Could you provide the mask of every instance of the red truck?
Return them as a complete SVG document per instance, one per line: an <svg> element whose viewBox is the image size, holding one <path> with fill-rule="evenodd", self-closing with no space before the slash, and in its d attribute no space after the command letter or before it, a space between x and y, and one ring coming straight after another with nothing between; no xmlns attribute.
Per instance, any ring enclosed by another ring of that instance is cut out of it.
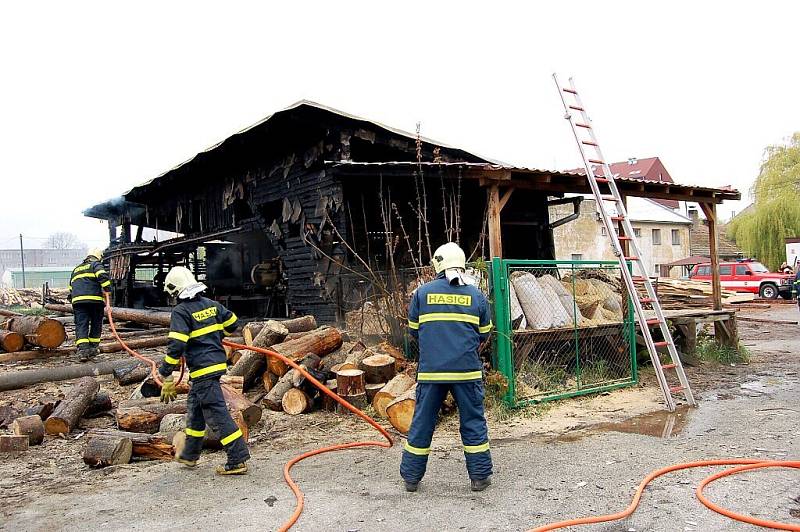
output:
<svg viewBox="0 0 800 532"><path fill-rule="evenodd" d="M774 299L780 296L786 299L791 299L791 288L794 279L793 275L771 272L760 262L747 260L735 262L721 262L719 266L721 286L725 289L740 292L747 292L757 294L760 298ZM693 280L711 281L712 277L711 263L702 263L694 266L688 277Z"/></svg>

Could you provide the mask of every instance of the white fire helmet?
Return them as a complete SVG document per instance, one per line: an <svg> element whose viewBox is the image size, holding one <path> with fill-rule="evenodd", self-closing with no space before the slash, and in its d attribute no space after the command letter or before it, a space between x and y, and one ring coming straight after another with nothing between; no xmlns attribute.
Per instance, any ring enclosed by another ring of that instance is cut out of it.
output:
<svg viewBox="0 0 800 532"><path fill-rule="evenodd" d="M464 251L455 242L449 242L437 248L432 259L432 264L437 274L451 268L456 268L465 269L466 263L466 259Z"/></svg>
<svg viewBox="0 0 800 532"><path fill-rule="evenodd" d="M181 266L174 266L168 273L164 280L164 291L168 293L171 297L177 297L185 288L198 284L193 274L188 268Z"/></svg>

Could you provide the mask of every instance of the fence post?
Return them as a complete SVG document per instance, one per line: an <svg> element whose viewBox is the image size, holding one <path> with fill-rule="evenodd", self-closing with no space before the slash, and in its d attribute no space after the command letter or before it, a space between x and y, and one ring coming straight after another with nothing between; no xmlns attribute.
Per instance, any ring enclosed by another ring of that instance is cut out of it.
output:
<svg viewBox="0 0 800 532"><path fill-rule="evenodd" d="M496 325L496 338L498 370L504 375L508 383L508 389L503 399L508 406L514 406L516 400L514 371L512 357L512 337L510 313L509 309L510 299L506 266L503 260L498 257L492 257L492 280L494 292L494 318Z"/></svg>

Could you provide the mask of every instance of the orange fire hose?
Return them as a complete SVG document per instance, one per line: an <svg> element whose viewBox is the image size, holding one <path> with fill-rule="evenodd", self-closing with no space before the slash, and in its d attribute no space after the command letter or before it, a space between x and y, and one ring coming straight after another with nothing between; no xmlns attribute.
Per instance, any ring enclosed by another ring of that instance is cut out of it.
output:
<svg viewBox="0 0 800 532"><path fill-rule="evenodd" d="M293 466L306 458L328 452L358 447L373 446L391 448L394 443L393 439L387 431L371 418L331 391L322 383L317 380L303 368L293 361L277 352L262 348L223 341L225 345L235 349L246 349L277 358L299 372L322 392L332 398L344 407L363 419L378 431L388 441L369 441L353 442L329 446L309 451L295 457L284 465L284 478L295 496L297 502L294 512L286 522L279 528L280 532L288 531L298 520L304 508L304 495L292 478L290 473ZM129 347L120 337L116 330L112 315L109 294L105 293L106 312L112 332L123 348L132 356L150 365L153 378L161 387L162 383L155 361L143 356ZM178 382L182 380L185 365L182 359L180 376Z"/></svg>
<svg viewBox="0 0 800 532"><path fill-rule="evenodd" d="M390 434L374 420L327 388L324 384L318 381L303 368L292 360L272 350L250 346L224 341L223 343L229 347L236 349L247 349L261 353L267 356L275 357L298 371L321 391L336 401L341 405L364 420L377 430L387 441L369 441L353 442L329 446L306 452L293 458L283 466L284 479L294 494L297 502L294 512L278 531L286 532L294 525L299 518L304 508L304 494L292 478L290 473L293 466L306 458L328 452L358 447L371 446L390 448L395 443Z"/></svg>
<svg viewBox="0 0 800 532"><path fill-rule="evenodd" d="M573 526L620 520L632 515L638 506L645 488L652 480L670 472L697 467L732 465L739 466L712 475L703 480L697 487L696 494L699 500L710 509L725 516L744 523L781 530L800 531L800 525L790 524L760 519L736 513L721 507L708 500L703 494L703 490L706 485L722 477L737 473L761 468L780 467L800 468L800 461L776 461L749 459L721 459L690 462L677 464L656 470L647 475L637 489L631 503L625 510L612 514L566 520L534 528L530 532L543 532Z"/></svg>

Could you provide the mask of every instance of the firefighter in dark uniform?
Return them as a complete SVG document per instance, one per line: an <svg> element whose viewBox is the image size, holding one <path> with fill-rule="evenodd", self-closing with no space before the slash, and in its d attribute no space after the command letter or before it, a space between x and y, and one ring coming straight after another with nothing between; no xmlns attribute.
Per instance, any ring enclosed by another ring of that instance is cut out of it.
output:
<svg viewBox="0 0 800 532"><path fill-rule="evenodd" d="M76 346L81 361L85 362L98 355L98 346L101 340L102 323L105 305L103 294L110 291L110 279L101 262L103 250L99 249L91 249L82 263L74 268L71 274L69 300L73 306L76 335Z"/></svg>
<svg viewBox="0 0 800 532"><path fill-rule="evenodd" d="M163 379L161 401L168 403L176 398L177 393L172 374L180 363L180 358L185 357L191 383L187 404L186 443L175 460L190 467L195 467L200 455L207 424L218 435L227 455L226 465L216 468L219 475L245 474L247 470L246 462L250 456L241 431L233 420L227 408L219 379L227 371L226 356L221 339L237 329L237 316L224 306L201 295L207 287L196 281L193 275L187 268L179 266L171 269L164 280L164 290L178 301L171 316L168 351L159 370Z"/></svg>
<svg viewBox="0 0 800 532"><path fill-rule="evenodd" d="M409 310L409 330L419 340L419 359L417 376L416 405L407 441L404 447L400 470L407 491L416 491L425 472L433 434L439 411L449 390L456 400L460 416L460 431L472 491L481 491L489 487L492 468L486 419L484 415L484 390L482 378L482 365L478 352L481 342L487 338L492 328L492 324L487 300L465 275L465 254L456 243L447 243L436 250L432 262L438 277L416 289L412 297Z"/></svg>
<svg viewBox="0 0 800 532"><path fill-rule="evenodd" d="M800 269L799 267L795 277L792 287L792 297L796 299L800 308L800 298L797 293L800 293Z"/></svg>

